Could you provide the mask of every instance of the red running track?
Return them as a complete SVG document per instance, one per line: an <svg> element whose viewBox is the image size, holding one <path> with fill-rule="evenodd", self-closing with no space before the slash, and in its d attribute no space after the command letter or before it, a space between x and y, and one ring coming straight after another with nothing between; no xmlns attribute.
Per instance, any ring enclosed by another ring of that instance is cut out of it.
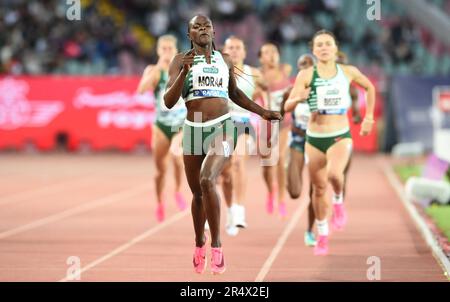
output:
<svg viewBox="0 0 450 302"><path fill-rule="evenodd" d="M447 281L443 270L436 260L386 178L380 164L384 158L356 155L350 172L347 202L349 221L345 231L331 234L329 255L325 257L313 256L312 249L304 246L303 235L306 225L306 211L307 201L304 194L299 200L287 200L289 215L284 221L276 215L267 215L264 204L266 194L258 162L255 158L248 162L251 185L247 191L247 218L249 226L236 237L228 237L222 229L222 239L227 269L223 275L213 276L208 272L200 276L193 272L192 263L194 236L190 211L178 212L172 195L173 187L169 175L167 189L167 220L157 225L154 215L155 206L153 176L154 166L150 155L103 154L86 156L61 154L42 155L0 154L0 281L65 281L74 263L69 261L71 256L79 257L82 281L368 281L367 272L371 265L366 263L372 255L380 259L381 281ZM191 195L184 181L183 190L189 200ZM225 220L224 204L222 210L222 225Z"/></svg>

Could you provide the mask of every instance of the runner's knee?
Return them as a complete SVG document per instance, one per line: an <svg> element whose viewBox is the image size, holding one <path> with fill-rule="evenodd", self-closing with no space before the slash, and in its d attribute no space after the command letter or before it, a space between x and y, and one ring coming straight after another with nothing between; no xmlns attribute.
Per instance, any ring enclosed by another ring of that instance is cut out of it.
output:
<svg viewBox="0 0 450 302"><path fill-rule="evenodd" d="M325 195L326 193L326 183L314 183L313 186L313 195L316 197L321 197Z"/></svg>
<svg viewBox="0 0 450 302"><path fill-rule="evenodd" d="M341 181L343 178L343 174L336 171L329 171L328 174L328 180L333 183L337 183Z"/></svg>
<svg viewBox="0 0 450 302"><path fill-rule="evenodd" d="M167 169L167 164L165 160L163 159L161 159L156 161L156 173L158 177L160 177L165 174L165 173Z"/></svg>
<svg viewBox="0 0 450 302"><path fill-rule="evenodd" d="M200 177L200 183L202 190L202 192L208 192L214 189L216 183L214 177L213 177L210 175L206 175L202 174Z"/></svg>
<svg viewBox="0 0 450 302"><path fill-rule="evenodd" d="M183 161L181 157L175 156L173 158L173 162L176 168L182 168L183 166Z"/></svg>

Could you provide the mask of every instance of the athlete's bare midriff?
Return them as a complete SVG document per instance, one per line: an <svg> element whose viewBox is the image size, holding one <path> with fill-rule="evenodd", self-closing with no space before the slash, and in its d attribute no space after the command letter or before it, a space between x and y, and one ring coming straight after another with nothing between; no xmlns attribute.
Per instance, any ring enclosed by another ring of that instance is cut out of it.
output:
<svg viewBox="0 0 450 302"><path fill-rule="evenodd" d="M310 119L308 123L308 129L313 132L318 133L329 133L341 130L349 126L348 118L346 114L344 115L325 115L316 113L312 113Z"/></svg>
<svg viewBox="0 0 450 302"><path fill-rule="evenodd" d="M215 119L219 117L224 115L229 112L228 105L228 100L223 98L204 98L200 99L195 99L185 103L188 110L187 116L187 120L194 122L204 122ZM196 118L196 114L201 113L201 121Z"/></svg>

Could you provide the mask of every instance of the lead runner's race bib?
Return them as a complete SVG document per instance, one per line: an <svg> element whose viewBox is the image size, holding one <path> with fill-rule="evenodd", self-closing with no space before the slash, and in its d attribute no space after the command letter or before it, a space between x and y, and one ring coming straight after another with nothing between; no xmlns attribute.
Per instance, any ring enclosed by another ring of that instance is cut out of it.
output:
<svg viewBox="0 0 450 302"><path fill-rule="evenodd" d="M223 70L222 66L214 64L200 64L192 66L193 72L193 97L215 97L228 98L228 85L229 77L228 70Z"/></svg>
<svg viewBox="0 0 450 302"><path fill-rule="evenodd" d="M348 104L348 99L347 94L348 96L349 91L343 91L339 86L335 85L328 86L320 86L316 88L317 96L317 108L320 114L337 114L335 115L345 114L350 104Z"/></svg>

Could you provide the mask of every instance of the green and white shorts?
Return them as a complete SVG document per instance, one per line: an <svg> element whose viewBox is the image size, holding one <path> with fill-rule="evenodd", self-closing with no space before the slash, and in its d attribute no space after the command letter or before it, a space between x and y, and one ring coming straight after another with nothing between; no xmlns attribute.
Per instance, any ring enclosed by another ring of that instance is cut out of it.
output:
<svg viewBox="0 0 450 302"><path fill-rule="evenodd" d="M186 119L183 128L183 155L206 155L210 149L214 148L216 153L227 157L232 155L237 142L237 129L234 124L229 113L212 120L200 123L196 122L192 122Z"/></svg>

